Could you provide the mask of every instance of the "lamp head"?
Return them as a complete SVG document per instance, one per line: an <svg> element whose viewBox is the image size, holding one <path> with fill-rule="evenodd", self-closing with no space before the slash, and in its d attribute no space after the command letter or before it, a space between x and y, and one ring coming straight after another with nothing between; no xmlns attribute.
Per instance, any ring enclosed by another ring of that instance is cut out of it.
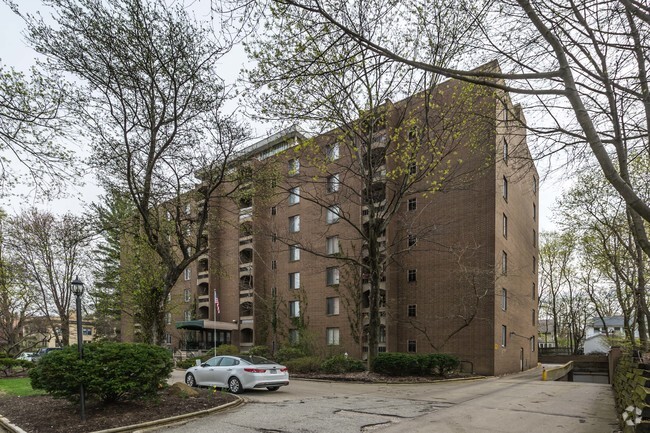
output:
<svg viewBox="0 0 650 433"><path fill-rule="evenodd" d="M84 290L84 283L76 276L74 280L71 283L71 290L76 296L80 296L83 294Z"/></svg>

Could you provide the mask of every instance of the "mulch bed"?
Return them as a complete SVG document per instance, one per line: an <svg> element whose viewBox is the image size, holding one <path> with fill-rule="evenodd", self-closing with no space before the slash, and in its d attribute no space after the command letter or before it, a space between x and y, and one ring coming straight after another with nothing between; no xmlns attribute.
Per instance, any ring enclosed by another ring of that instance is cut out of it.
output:
<svg viewBox="0 0 650 433"><path fill-rule="evenodd" d="M220 391L214 392L208 389L199 389L199 397L186 397L178 395L169 389L161 391L155 399L109 404L101 404L95 401L86 402L86 422L81 422L79 404L77 404L43 395L23 397L0 395L0 414L12 423L29 433L83 433L136 424L212 408L230 402L236 398L231 395Z"/></svg>

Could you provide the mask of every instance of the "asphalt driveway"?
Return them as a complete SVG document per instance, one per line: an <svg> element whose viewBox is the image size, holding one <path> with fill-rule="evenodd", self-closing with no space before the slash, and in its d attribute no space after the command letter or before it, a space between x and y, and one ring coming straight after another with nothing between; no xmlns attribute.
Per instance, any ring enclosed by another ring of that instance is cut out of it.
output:
<svg viewBox="0 0 650 433"><path fill-rule="evenodd" d="M535 369L527 372L497 378L408 385L380 384L362 384L310 381L292 379L290 386L281 388L277 393L261 390L249 391L243 394L247 404L231 411L193 420L183 424L156 430L165 433L193 432L198 433L226 433L293 432L336 433L377 431L383 433L431 433L473 433L477 432L504 433L541 433L560 432L583 433L611 433L617 430L613 393L610 385L564 382L540 382L541 369ZM183 372L175 372L171 381L182 380Z"/></svg>

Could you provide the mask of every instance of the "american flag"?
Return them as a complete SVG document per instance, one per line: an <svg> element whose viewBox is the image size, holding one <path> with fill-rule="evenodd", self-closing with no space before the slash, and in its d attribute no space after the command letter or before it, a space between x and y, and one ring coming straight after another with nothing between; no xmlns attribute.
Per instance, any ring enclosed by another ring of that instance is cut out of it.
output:
<svg viewBox="0 0 650 433"><path fill-rule="evenodd" d="M215 309L217 314L220 314L220 305L216 290L215 290L214 294L215 300Z"/></svg>

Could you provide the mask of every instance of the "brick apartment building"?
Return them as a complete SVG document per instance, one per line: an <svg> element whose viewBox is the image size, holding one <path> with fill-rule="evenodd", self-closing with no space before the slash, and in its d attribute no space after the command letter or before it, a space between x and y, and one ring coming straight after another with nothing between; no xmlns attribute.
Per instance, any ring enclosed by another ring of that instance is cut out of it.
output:
<svg viewBox="0 0 650 433"><path fill-rule="evenodd" d="M455 354L477 373L497 375L537 366L537 174L527 147L523 113L504 93L448 79L431 90L394 103L388 100L372 113L362 113L356 121L309 140L294 127L245 148L241 160L251 179L251 187L234 199L213 199L208 253L187 269L172 291L166 339L172 349L206 349L222 343L236 344L243 351L260 343L275 348L293 344L309 345L320 354L341 353L364 359L368 350L366 327L369 319L369 276L352 262L364 263L368 254L360 231L367 231L370 217L378 213L389 222L377 240L384 263L379 285L379 351L428 353L437 351ZM371 182L363 178L372 164Z"/></svg>

